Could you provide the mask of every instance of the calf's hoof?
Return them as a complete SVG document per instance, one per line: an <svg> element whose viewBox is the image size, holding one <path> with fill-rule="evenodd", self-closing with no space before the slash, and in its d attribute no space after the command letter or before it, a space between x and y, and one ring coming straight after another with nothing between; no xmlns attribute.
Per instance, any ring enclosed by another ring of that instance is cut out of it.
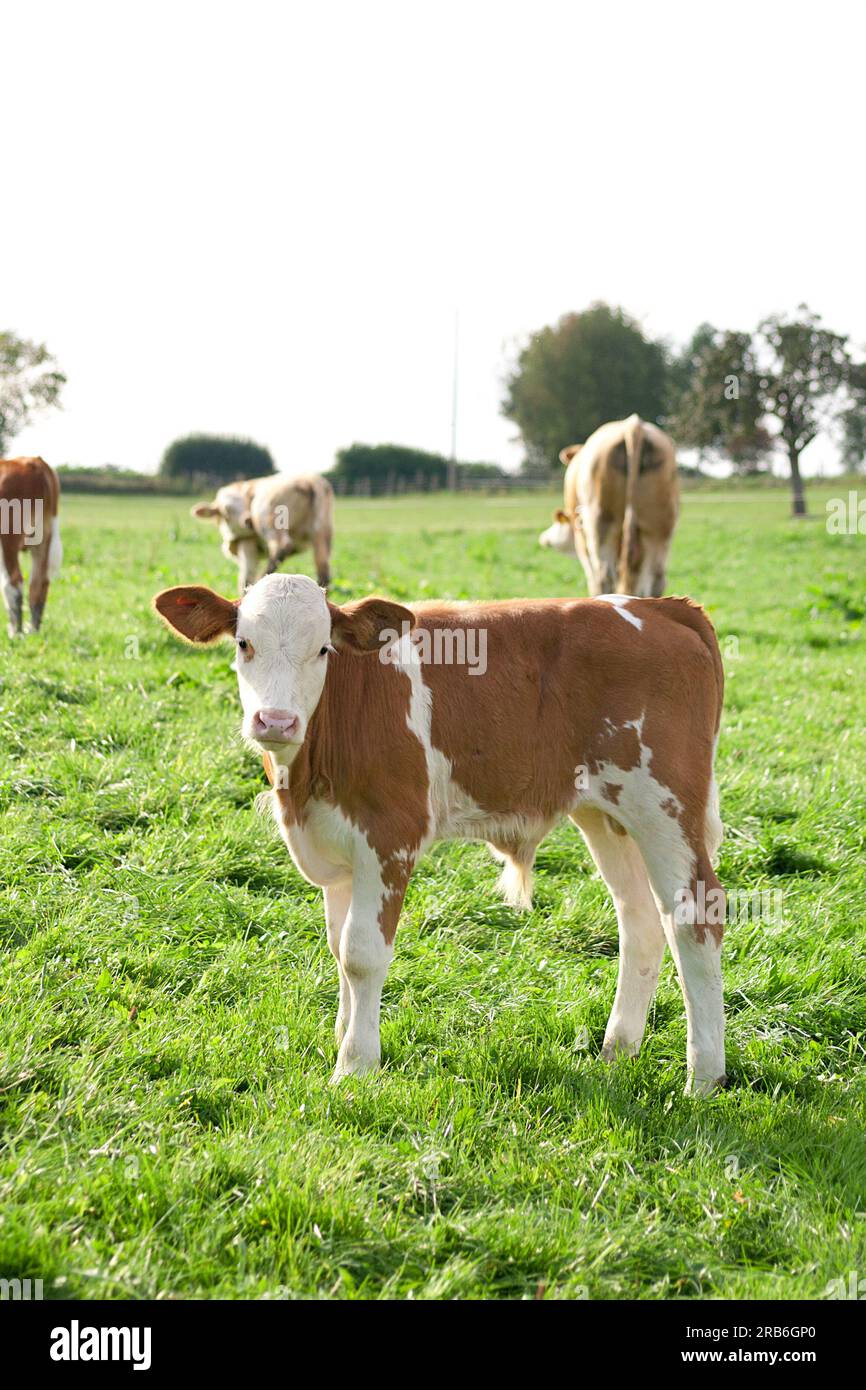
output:
<svg viewBox="0 0 866 1390"><path fill-rule="evenodd" d="M719 1090L724 1089L727 1083L727 1078L725 1074L718 1076L700 1077L690 1074L685 1087L685 1094L696 1098L710 1096Z"/></svg>
<svg viewBox="0 0 866 1390"><path fill-rule="evenodd" d="M612 1037L611 1039L605 1039L600 1054L601 1058L606 1064L611 1064L623 1058L633 1058L637 1056L640 1048L640 1042L621 1040Z"/></svg>
<svg viewBox="0 0 866 1390"><path fill-rule="evenodd" d="M346 1078L360 1076L378 1070L380 1062L378 1057L369 1057L355 1056L347 1058L340 1056L330 1079L331 1086L337 1085Z"/></svg>

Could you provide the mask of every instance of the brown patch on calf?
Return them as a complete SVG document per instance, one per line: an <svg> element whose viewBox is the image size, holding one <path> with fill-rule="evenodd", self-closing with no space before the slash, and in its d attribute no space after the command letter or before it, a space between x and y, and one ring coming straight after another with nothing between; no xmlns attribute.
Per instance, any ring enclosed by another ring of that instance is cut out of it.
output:
<svg viewBox="0 0 866 1390"><path fill-rule="evenodd" d="M329 662L323 693L309 724L307 735L288 772L287 786L275 790L284 825L304 825L312 798L334 805L360 830L379 860L386 893L380 912L380 925L387 943L393 940L406 886L428 826L428 780L424 749L407 725L410 696L409 677L394 666L345 651Z"/></svg>
<svg viewBox="0 0 866 1390"><path fill-rule="evenodd" d="M619 803L620 796L623 788L621 784L617 784L609 782L605 782L602 787L602 791L605 798L609 801L613 802L615 805Z"/></svg>
<svg viewBox="0 0 866 1390"><path fill-rule="evenodd" d="M414 865L414 853L406 858L392 857L381 864L382 879L386 890L378 916L378 922L386 943L390 945L394 940L406 890Z"/></svg>

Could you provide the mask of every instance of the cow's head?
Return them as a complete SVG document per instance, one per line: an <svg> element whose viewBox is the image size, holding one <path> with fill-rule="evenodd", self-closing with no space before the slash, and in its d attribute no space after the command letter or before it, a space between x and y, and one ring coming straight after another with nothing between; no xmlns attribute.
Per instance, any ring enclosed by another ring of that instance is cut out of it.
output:
<svg viewBox="0 0 866 1390"><path fill-rule="evenodd" d="M566 513L561 509L554 512L554 521L539 537L539 543L543 546L568 554L575 554L575 543L573 525Z"/></svg>
<svg viewBox="0 0 866 1390"><path fill-rule="evenodd" d="M218 490L212 503L197 504L191 508L191 515L200 520L217 520L222 539L227 544L253 534L254 530L246 491L242 491L235 485L228 485Z"/></svg>
<svg viewBox="0 0 866 1390"><path fill-rule="evenodd" d="M206 587L181 587L165 590L154 599L154 607L169 627L190 643L209 644L226 637L234 640L237 650L236 668L243 711L242 735L260 751L267 751L278 764L289 765L302 744L323 690L329 661L368 657L383 649L383 634L408 631L414 624L414 615L401 605L379 598L367 598L342 608L328 602L322 589L306 576L270 574L251 587L241 601L225 599Z"/></svg>

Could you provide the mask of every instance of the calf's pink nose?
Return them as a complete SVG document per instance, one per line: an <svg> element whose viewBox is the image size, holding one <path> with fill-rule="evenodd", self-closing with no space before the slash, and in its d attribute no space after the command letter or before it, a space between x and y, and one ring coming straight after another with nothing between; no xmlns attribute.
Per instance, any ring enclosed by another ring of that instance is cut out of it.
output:
<svg viewBox="0 0 866 1390"><path fill-rule="evenodd" d="M264 708L260 710L253 716L252 725L252 732L254 737L267 739L273 741L290 741L297 731L299 726L299 717L286 710Z"/></svg>

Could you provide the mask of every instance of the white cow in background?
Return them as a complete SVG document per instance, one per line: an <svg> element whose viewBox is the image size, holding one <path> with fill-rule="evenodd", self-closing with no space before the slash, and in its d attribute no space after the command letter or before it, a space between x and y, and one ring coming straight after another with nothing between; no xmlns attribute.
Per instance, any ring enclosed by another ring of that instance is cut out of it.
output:
<svg viewBox="0 0 866 1390"><path fill-rule="evenodd" d="M313 474L297 476L275 473L264 477L230 483L220 488L211 503L195 505L191 514L202 520L213 519L218 522L224 554L239 566L238 592L242 595L259 576L264 561L266 574L273 573L284 559L312 546L319 584L325 587L330 583L330 560L333 535L333 489L324 477Z"/></svg>

